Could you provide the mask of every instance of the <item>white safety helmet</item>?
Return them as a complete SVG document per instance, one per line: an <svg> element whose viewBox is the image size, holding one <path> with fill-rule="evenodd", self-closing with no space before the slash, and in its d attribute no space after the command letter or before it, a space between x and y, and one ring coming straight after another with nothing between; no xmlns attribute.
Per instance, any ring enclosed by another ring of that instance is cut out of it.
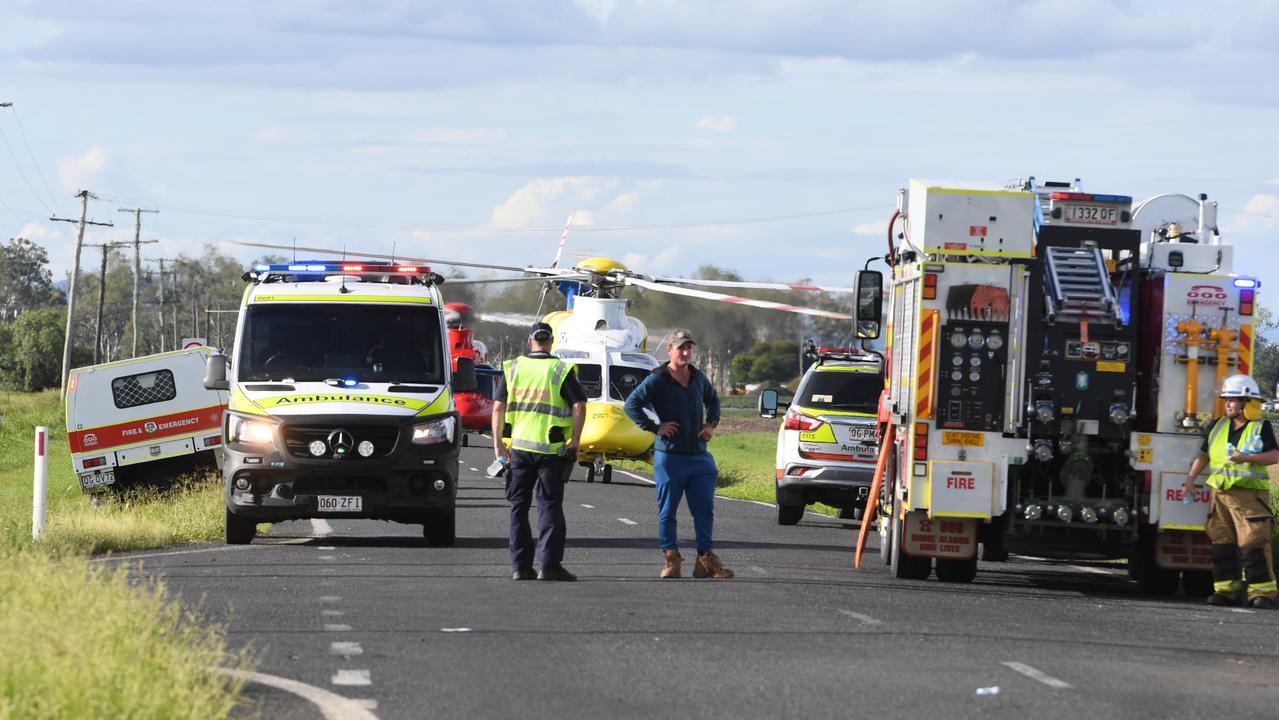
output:
<svg viewBox="0 0 1279 720"><path fill-rule="evenodd" d="M1237 374L1228 377L1223 381L1219 396L1225 398L1261 399L1261 393L1258 385L1250 376L1242 374Z"/></svg>

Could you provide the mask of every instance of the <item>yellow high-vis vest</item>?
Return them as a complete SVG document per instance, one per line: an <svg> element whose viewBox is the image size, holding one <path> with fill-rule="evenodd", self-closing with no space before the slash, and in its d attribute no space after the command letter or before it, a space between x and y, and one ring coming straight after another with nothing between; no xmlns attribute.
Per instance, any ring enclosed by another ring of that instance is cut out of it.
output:
<svg viewBox="0 0 1279 720"><path fill-rule="evenodd" d="M556 357L544 358L519 357L503 363L508 399L506 417L511 426L511 449L543 454L557 454L570 437L572 426L572 407L562 396L562 386L573 366ZM560 428L561 432L552 439L552 428Z"/></svg>

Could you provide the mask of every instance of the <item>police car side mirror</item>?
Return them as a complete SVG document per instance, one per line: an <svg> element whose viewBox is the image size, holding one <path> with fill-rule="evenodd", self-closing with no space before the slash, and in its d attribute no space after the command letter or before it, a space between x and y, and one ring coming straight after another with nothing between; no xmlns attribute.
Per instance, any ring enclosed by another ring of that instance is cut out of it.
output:
<svg viewBox="0 0 1279 720"><path fill-rule="evenodd" d="M875 339L880 336L882 320L882 307L883 275L880 271L862 270L856 276L855 334L858 339Z"/></svg>
<svg viewBox="0 0 1279 720"><path fill-rule="evenodd" d="M785 404L779 402L777 389L766 389L761 392L758 403L758 412L761 417L772 419L776 417L779 408Z"/></svg>
<svg viewBox="0 0 1279 720"><path fill-rule="evenodd" d="M206 359L206 366L203 384L206 390L217 390L228 391L230 387L227 377L227 358L219 352L215 352Z"/></svg>

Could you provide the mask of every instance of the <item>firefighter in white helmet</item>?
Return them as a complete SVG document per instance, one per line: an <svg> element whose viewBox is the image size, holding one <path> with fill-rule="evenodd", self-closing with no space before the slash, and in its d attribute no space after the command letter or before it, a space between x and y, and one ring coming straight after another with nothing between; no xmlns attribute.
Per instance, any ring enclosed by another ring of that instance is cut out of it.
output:
<svg viewBox="0 0 1279 720"><path fill-rule="evenodd" d="M1273 608L1276 594L1276 581L1272 571L1271 540L1275 518L1270 503L1270 483L1266 467L1279 462L1279 449L1270 422L1259 420L1259 414L1247 406L1260 402L1261 396L1257 383L1247 375L1237 374L1224 379L1219 395L1224 401L1224 417L1217 419L1210 428L1199 453L1192 461L1184 487L1186 494L1195 491L1195 480L1206 466L1208 473L1206 484L1212 491L1211 507L1205 529L1211 543L1214 591L1207 601L1214 605L1234 605L1240 602L1244 588L1241 582L1240 561L1249 605L1256 608Z"/></svg>

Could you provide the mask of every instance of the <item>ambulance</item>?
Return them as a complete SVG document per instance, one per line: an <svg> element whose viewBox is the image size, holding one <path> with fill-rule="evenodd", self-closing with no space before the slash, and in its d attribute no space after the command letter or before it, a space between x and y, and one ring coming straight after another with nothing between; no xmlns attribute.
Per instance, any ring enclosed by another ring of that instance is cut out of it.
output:
<svg viewBox="0 0 1279 720"><path fill-rule="evenodd" d="M245 545L254 539L257 523L313 518L363 518L422 524L429 545L446 546L454 544L460 422L450 391L451 371L439 276L426 267L391 263L306 261L281 264L258 264L243 276L248 283L239 312L233 354L210 357L204 386L231 393L224 425L225 542Z"/></svg>
<svg viewBox="0 0 1279 720"><path fill-rule="evenodd" d="M165 486L176 476L202 464L212 467L220 458L222 420L228 397L224 391L206 389L201 383L207 359L217 351L205 347L182 350L70 370L66 402L66 427L74 471L83 492L96 493L116 487L154 483Z"/></svg>

